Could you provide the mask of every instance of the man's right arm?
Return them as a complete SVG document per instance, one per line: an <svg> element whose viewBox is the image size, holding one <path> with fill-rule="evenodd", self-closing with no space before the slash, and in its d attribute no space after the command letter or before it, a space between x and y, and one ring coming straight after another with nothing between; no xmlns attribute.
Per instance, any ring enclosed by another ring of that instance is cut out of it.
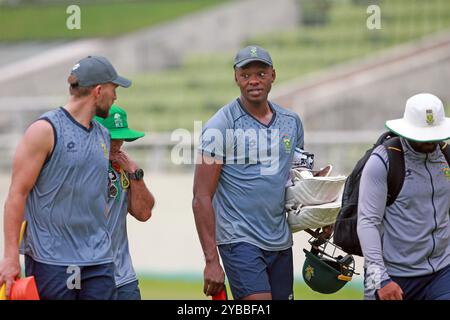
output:
<svg viewBox="0 0 450 320"><path fill-rule="evenodd" d="M34 185L45 161L51 152L53 148L54 141L53 128L47 121L40 120L33 123L27 130L24 136L17 147L13 162L11 184L4 208L4 258L0 264L0 286L6 282L7 296L9 296L10 289L15 278L20 274L19 255L19 238L20 228L23 220L26 200L30 191Z"/></svg>
<svg viewBox="0 0 450 320"><path fill-rule="evenodd" d="M212 204L212 200L216 191L222 168L222 164L212 158L199 155L195 171L193 192L194 194L192 206L194 214L196 226L198 234L205 258L204 281L204 292L207 296L217 294L223 289L224 279L224 271L220 264L218 252L216 247L215 218L214 210Z"/></svg>

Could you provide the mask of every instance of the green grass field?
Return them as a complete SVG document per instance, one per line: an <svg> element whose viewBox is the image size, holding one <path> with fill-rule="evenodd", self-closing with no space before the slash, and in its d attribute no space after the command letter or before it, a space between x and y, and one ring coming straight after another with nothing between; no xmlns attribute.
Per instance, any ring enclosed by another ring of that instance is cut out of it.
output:
<svg viewBox="0 0 450 320"><path fill-rule="evenodd" d="M140 277L139 284L141 291L142 299L149 300L210 300L211 298L204 295L202 291L203 289L203 282L199 280L194 280L190 281L186 280L179 280L161 279L145 277ZM358 300L362 299L362 288L357 284L347 285L335 294L327 295L321 294L313 291L302 282L296 282L294 288L294 296L295 300ZM231 294L228 287L228 295L231 299Z"/></svg>
<svg viewBox="0 0 450 320"><path fill-rule="evenodd" d="M0 6L0 41L47 40L54 40L93 37L110 37L169 21L186 14L213 6L225 0L154 0L150 1L125 1L109 3L94 3L84 2L79 5L81 12L81 30L67 30L66 21L69 16L66 12L68 6L77 1L42 5L36 4L30 4L17 6Z"/></svg>

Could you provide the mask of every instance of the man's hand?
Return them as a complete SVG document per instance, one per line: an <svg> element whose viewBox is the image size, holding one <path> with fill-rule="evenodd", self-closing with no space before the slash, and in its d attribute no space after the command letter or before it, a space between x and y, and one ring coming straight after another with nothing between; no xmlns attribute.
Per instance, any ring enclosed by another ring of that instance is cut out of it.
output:
<svg viewBox="0 0 450 320"><path fill-rule="evenodd" d="M127 153L121 150L116 153L115 153L110 156L110 160L118 164L128 173L132 173L136 171L139 167L137 165L130 157Z"/></svg>
<svg viewBox="0 0 450 320"><path fill-rule="evenodd" d="M219 262L207 262L204 271L204 287L203 292L208 296L212 296L217 294L224 289L224 285L225 275L222 267Z"/></svg>
<svg viewBox="0 0 450 320"><path fill-rule="evenodd" d="M382 300L403 300L403 294L404 294L401 288L396 282L392 281L391 281L383 287L377 291L379 299Z"/></svg>
<svg viewBox="0 0 450 320"><path fill-rule="evenodd" d="M0 288L5 282L6 284L6 295L9 299L10 295L11 288L15 280L20 274L20 270L21 272L19 260L18 258L6 258L0 262Z"/></svg>
<svg viewBox="0 0 450 320"><path fill-rule="evenodd" d="M319 236L325 239L330 239L331 236L333 232L334 225L330 225L322 227L322 232L320 232Z"/></svg>

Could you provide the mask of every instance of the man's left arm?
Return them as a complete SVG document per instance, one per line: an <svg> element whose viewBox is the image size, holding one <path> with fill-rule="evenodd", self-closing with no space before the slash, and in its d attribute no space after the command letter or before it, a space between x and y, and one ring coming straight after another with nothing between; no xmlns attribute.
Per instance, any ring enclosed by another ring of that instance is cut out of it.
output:
<svg viewBox="0 0 450 320"><path fill-rule="evenodd" d="M128 212L132 215L138 220L143 222L148 220L152 214L152 208L154 207L155 201L154 197L147 187L143 179L139 180L130 179L130 188L128 194ZM128 154L121 150L116 155L112 160L116 162L128 173L133 173L139 168L136 163L132 160Z"/></svg>
<svg viewBox="0 0 450 320"><path fill-rule="evenodd" d="M154 205L155 201L153 196L145 184L144 180L130 180L130 191L128 197L128 212L135 217L138 221L147 221L151 217L152 213L152 209Z"/></svg>

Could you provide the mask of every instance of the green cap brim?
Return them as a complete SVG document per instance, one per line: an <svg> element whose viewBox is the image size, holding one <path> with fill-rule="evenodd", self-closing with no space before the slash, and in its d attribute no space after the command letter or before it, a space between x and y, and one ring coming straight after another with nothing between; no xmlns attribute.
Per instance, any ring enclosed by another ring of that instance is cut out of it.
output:
<svg viewBox="0 0 450 320"><path fill-rule="evenodd" d="M133 130L126 128L119 128L115 129L109 129L109 132L112 140L124 140L129 142L141 138L145 136L145 133L139 131Z"/></svg>

